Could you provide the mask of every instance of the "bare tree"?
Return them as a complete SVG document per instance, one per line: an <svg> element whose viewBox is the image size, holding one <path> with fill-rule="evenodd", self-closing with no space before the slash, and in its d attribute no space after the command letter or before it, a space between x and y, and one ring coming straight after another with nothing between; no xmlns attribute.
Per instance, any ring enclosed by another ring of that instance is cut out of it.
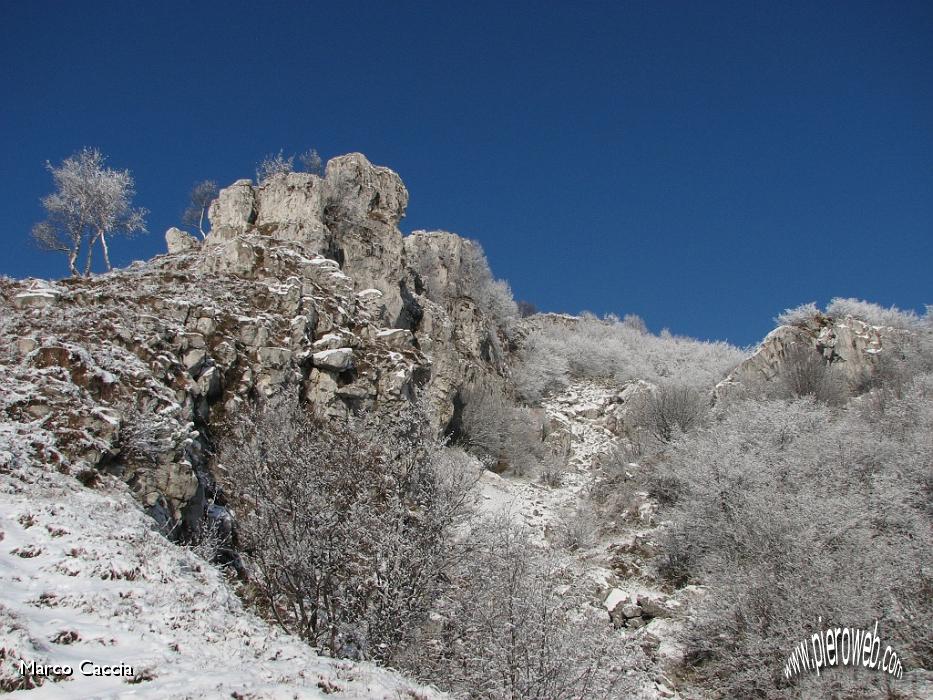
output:
<svg viewBox="0 0 933 700"><path fill-rule="evenodd" d="M47 165L55 183L55 191L40 200L47 213L47 218L33 227L32 236L41 249L67 253L71 275L78 276L76 261L82 245L86 243L88 251L83 275L90 276L94 243L100 241L107 271L112 270L107 239L110 235L131 235L137 232L145 232L145 209L132 207L131 203L135 193L133 177L128 170L114 170L105 166L105 156L97 149L86 148L62 162L59 166Z"/></svg>
<svg viewBox="0 0 933 700"><path fill-rule="evenodd" d="M189 204L182 217L183 224L191 228L196 228L202 239L206 236L203 226L205 216L210 205L218 195L218 187L215 181L205 180L194 185L189 195Z"/></svg>

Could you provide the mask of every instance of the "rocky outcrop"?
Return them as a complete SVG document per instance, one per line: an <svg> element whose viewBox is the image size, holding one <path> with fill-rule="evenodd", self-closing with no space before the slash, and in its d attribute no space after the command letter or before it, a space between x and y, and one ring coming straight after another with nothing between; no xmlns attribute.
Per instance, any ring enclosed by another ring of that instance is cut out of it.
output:
<svg viewBox="0 0 933 700"><path fill-rule="evenodd" d="M816 315L797 324L780 326L768 334L753 354L716 386L713 397L718 400L743 389L774 381L781 373L788 359L800 352L811 352L831 365L850 386L873 374L884 356L899 352L899 346L910 336L909 332L892 328L873 326L855 317L835 318L821 314Z"/></svg>
<svg viewBox="0 0 933 700"><path fill-rule="evenodd" d="M328 163L325 176L297 172L277 174L255 186L248 180L240 180L221 191L209 211L212 230L206 241L206 246L225 250L221 255L232 255L242 235L252 232L273 240L290 242L305 255L319 254L334 260L351 279L356 290L375 289L382 292L383 322L394 326L403 310L403 291L406 279L401 232L397 228L408 204L408 193L399 176L388 168L374 166L359 153L334 158Z"/></svg>
<svg viewBox="0 0 933 700"><path fill-rule="evenodd" d="M165 236L167 249L169 253L182 253L199 247L200 243L195 237L180 229L173 227L167 230Z"/></svg>
<svg viewBox="0 0 933 700"><path fill-rule="evenodd" d="M251 277L263 261L263 251L271 246L309 257L348 293L352 291L371 318L391 331L379 337L397 348L418 348L431 358L431 374L424 391L434 425L441 430L452 420L456 399L465 387L503 382L508 372L501 331L464 288L463 281L478 275L476 244L446 232L418 232L404 238L398 228L408 202L408 193L399 176L387 168L374 166L360 153L331 159L323 177L306 173L278 174L256 186L242 179L222 191L208 212L213 228L204 245L205 263L213 272Z"/></svg>
<svg viewBox="0 0 933 700"><path fill-rule="evenodd" d="M71 474L102 469L124 477L153 516L168 528L194 528L209 502L218 498L209 469L214 443L226 419L247 403L276 395L306 398L313 410L340 417L353 410L407 403L430 375L430 362L404 334L382 326L334 262L319 255L305 255L296 247L251 231L202 251L193 247L102 277L53 282L1 282L4 331L0 347L0 372L11 379L0 406L9 429L39 436L40 458Z"/></svg>

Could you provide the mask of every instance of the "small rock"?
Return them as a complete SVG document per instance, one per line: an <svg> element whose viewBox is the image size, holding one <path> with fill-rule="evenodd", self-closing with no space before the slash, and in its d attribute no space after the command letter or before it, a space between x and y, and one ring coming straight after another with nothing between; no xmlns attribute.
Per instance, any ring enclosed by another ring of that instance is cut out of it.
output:
<svg viewBox="0 0 933 700"><path fill-rule="evenodd" d="M404 329L388 329L377 332L377 338L383 340L391 347L398 349L402 349L413 346L413 336L410 330Z"/></svg>

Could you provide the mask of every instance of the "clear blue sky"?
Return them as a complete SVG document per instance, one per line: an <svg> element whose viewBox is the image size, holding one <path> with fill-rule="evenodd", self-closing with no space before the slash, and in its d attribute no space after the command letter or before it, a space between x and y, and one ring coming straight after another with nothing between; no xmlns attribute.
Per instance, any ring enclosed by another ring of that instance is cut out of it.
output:
<svg viewBox="0 0 933 700"><path fill-rule="evenodd" d="M113 244L118 265L164 251L164 230L177 222L191 184L207 177L224 184L253 175L255 163L267 152L316 147L325 158L356 150L400 173L412 195L403 230L441 228L480 240L497 275L510 280L516 296L547 310L639 313L653 329L749 344L763 337L782 308L847 295L919 310L933 298L933 2L416 2L1 2L0 193L3 275L63 276L64 258L37 251L28 242L28 230L42 215L38 200L52 185L43 161L59 161L84 145L96 146L137 177L137 203L151 209L148 238Z"/></svg>

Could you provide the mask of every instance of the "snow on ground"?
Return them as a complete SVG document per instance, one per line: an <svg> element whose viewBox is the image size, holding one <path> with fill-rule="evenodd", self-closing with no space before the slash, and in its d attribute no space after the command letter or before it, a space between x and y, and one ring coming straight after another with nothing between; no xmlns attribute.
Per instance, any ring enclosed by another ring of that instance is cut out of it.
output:
<svg viewBox="0 0 933 700"><path fill-rule="evenodd" d="M515 521L528 527L534 541L541 545L547 543L547 534L564 519L573 514L596 476L594 462L614 446L614 437L608 430L590 418L597 418L599 402L606 399L611 391L602 387L578 383L567 391L544 402L545 411L552 422L568 432L571 437L569 463L558 487L546 486L535 474L527 477L501 476L489 471L483 473L480 483L479 507L486 513L508 513Z"/></svg>
<svg viewBox="0 0 933 700"><path fill-rule="evenodd" d="M0 691L24 687L10 697L47 698L343 698L427 699L442 696L371 664L340 661L320 657L300 641L278 631L245 610L218 571L190 550L173 545L158 533L121 481L105 476L94 490L67 476L30 464L29 449L12 431L0 430ZM69 679L22 678L19 661L71 666L75 672ZM83 676L78 668L85 659L97 666L132 667L126 676Z"/></svg>

